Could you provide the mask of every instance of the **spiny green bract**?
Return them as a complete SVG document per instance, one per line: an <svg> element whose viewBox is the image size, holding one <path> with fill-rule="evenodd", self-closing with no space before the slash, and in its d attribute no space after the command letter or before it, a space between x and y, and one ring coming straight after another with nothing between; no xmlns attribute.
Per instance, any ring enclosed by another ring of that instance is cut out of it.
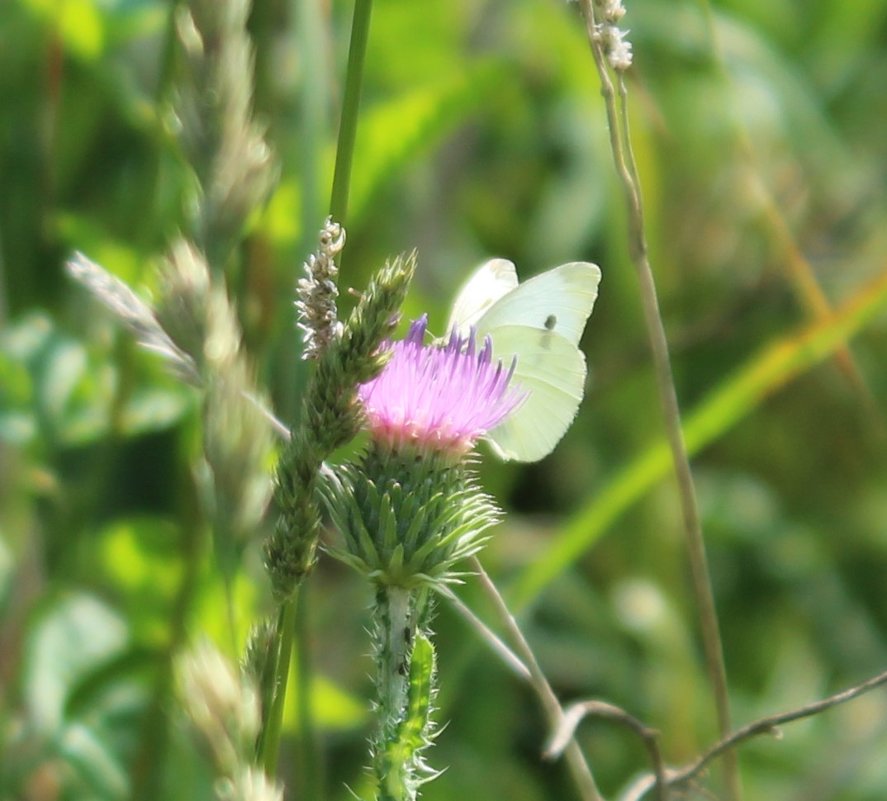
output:
<svg viewBox="0 0 887 801"><path fill-rule="evenodd" d="M477 552L485 542L484 532L499 520L498 510L491 499L478 487L471 465L449 462L442 457L405 450L393 451L384 446L372 444L361 459L337 468L324 483L323 496L332 520L345 539L345 549L331 549L332 554L381 583L410 588L458 578L455 568L459 561Z"/></svg>

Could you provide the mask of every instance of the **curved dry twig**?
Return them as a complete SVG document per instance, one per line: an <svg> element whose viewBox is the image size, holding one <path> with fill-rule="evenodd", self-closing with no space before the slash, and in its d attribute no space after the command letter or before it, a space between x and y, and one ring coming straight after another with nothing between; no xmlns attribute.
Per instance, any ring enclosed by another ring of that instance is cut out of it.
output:
<svg viewBox="0 0 887 801"><path fill-rule="evenodd" d="M815 702L787 711L764 717L745 725L713 745L692 763L684 768L668 771L665 781L668 787L675 787L686 784L699 776L712 760L745 741L760 734L778 734L778 729L781 725L818 714L840 704L846 703L867 692L887 683L887 670L868 680ZM623 797L621 801L639 801L652 789L663 782L658 775L643 777L630 788Z"/></svg>
<svg viewBox="0 0 887 801"><path fill-rule="evenodd" d="M566 708L562 719L545 751L545 756L549 758L559 757L573 737L578 724L587 717L598 717L613 721L629 729L639 737L647 750L654 769L654 784L657 794L657 801L667 801L667 791L668 785L665 766L658 744L659 732L651 728L619 707L604 701L590 700L575 703Z"/></svg>
<svg viewBox="0 0 887 801"><path fill-rule="evenodd" d="M536 693L550 725L558 729L564 714L561 705L540 666L533 651L501 594L477 556L471 556L470 561L473 571L486 595L492 602L517 652L530 674L530 685ZM581 797L584 801L602 801L602 796L584 754L574 739L568 738L568 742L564 749L566 762Z"/></svg>

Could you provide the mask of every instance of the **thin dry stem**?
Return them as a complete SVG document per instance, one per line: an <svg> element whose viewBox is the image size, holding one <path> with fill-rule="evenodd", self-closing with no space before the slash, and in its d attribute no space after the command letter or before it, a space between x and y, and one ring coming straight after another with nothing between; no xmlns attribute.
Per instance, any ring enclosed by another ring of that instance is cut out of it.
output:
<svg viewBox="0 0 887 801"><path fill-rule="evenodd" d="M649 260L644 221L644 212L636 166L631 147L625 83L621 73L618 78L620 103L617 109L616 94L599 37L593 0L582 0L581 5L591 50L599 76L609 124L611 148L616 168L625 196L628 213L630 255L638 276L646 326L654 364L655 377L679 490L692 575L692 583L698 609L707 667L714 694L720 732L722 736L731 730L728 692L722 646L702 532L694 483L682 431L680 413L670 362L667 340L660 312L654 278ZM729 799L738 801L741 796L738 767L734 752L726 752L724 766Z"/></svg>
<svg viewBox="0 0 887 801"><path fill-rule="evenodd" d="M555 732L545 754L554 757L559 756L567 743L572 738L579 723L587 717L596 717L613 721L627 728L640 738L648 752L654 771L653 785L656 791L657 801L668 801L668 786L663 758L658 745L658 733L624 710L610 703L597 700L589 700L572 704L565 710L563 723L560 729Z"/></svg>
<svg viewBox="0 0 887 801"><path fill-rule="evenodd" d="M450 602L453 607L503 661L516 676L528 682L532 680L531 672L520 659L447 585L434 588Z"/></svg>
<svg viewBox="0 0 887 801"><path fill-rule="evenodd" d="M493 603L500 618L529 672L529 682L539 698L551 730L556 731L560 728L564 715L561 705L543 672L532 649L506 604L504 599L477 557L473 556L471 560L472 569L480 580L482 588ZM572 737L564 752L568 766L581 798L585 801L604 801L589 766L577 742Z"/></svg>
<svg viewBox="0 0 887 801"><path fill-rule="evenodd" d="M779 726L821 713L833 707L850 701L867 692L887 684L887 670L852 687L834 694L824 699L784 712L763 717L744 726L720 740L708 749L691 764L681 769L669 771L665 780L668 787L679 787L697 778L715 758L729 752L743 742L761 734L779 735ZM623 797L622 801L640 801L652 787L663 782L659 776L646 776L635 783Z"/></svg>

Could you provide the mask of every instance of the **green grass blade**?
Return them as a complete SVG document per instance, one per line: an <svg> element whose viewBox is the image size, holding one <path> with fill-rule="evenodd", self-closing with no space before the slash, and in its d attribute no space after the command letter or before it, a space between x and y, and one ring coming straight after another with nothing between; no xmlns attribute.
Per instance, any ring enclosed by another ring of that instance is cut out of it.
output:
<svg viewBox="0 0 887 801"><path fill-rule="evenodd" d="M351 220L359 225L378 191L422 154L432 151L444 136L465 123L466 118L477 110L494 103L503 74L501 64L485 62L457 72L439 83L411 91L367 110L361 120L360 138L357 144L349 204Z"/></svg>
<svg viewBox="0 0 887 801"><path fill-rule="evenodd" d="M828 320L811 325L766 346L729 377L686 417L683 426L688 452L692 455L716 440L758 407L774 392L842 347L887 305L887 271L843 303ZM524 607L538 597L545 587L587 551L619 516L671 471L671 459L665 440L660 439L621 471L579 511L536 560L526 567L509 594L514 609Z"/></svg>

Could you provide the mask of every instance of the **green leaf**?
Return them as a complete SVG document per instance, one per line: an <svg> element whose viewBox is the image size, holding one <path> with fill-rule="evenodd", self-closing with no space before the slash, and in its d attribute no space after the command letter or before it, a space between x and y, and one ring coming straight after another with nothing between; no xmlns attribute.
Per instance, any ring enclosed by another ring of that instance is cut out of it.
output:
<svg viewBox="0 0 887 801"><path fill-rule="evenodd" d="M73 797L97 799L124 799L128 797L129 783L125 768L110 750L108 742L88 726L74 724L67 727L58 744L59 755L70 765L76 769L80 781L84 786L82 795L78 794Z"/></svg>
<svg viewBox="0 0 887 801"><path fill-rule="evenodd" d="M25 653L23 692L30 719L40 731L50 734L58 731L63 723L67 699L74 686L90 671L95 669L124 647L128 638L126 627L120 616L89 594L62 594L48 601L31 625Z"/></svg>
<svg viewBox="0 0 887 801"><path fill-rule="evenodd" d="M3 350L3 344L0 340L0 438L12 444L23 445L33 438L37 430L37 424L32 412L33 383L26 367L10 353Z"/></svg>
<svg viewBox="0 0 887 801"><path fill-rule="evenodd" d="M348 215L357 223L366 214L375 195L385 184L414 161L420 153L431 151L445 135L464 123L469 115L491 101L503 76L501 65L488 63L455 74L437 84L408 92L393 100L373 107L362 117L358 133Z"/></svg>
<svg viewBox="0 0 887 801"><path fill-rule="evenodd" d="M45 314L35 313L20 320L5 330L0 337L0 438L18 444L26 444L39 435L67 446L86 444L109 435L119 379L117 369L109 360L108 349L93 351L77 340L60 332ZM179 421L192 405L194 396L186 387L173 383L161 388L141 383L128 396L118 417L118 434L133 436L170 427ZM139 355L149 366L152 360L149 355Z"/></svg>
<svg viewBox="0 0 887 801"><path fill-rule="evenodd" d="M161 389L148 387L137 391L125 406L120 421L120 432L125 435L133 436L169 428L179 422L192 406L195 395L186 387L178 385Z"/></svg>

